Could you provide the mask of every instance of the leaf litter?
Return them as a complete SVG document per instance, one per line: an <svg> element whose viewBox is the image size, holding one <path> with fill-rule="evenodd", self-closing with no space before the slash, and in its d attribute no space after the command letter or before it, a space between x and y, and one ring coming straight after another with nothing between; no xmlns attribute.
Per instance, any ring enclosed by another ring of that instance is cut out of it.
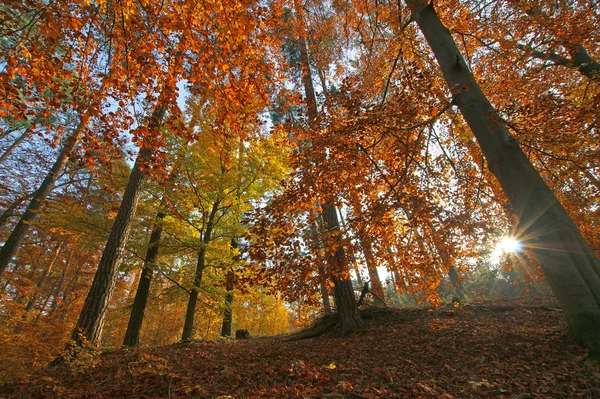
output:
<svg viewBox="0 0 600 399"><path fill-rule="evenodd" d="M350 399L373 398L600 398L600 365L590 357L586 349L568 342L566 320L551 298L530 298L487 301L457 309L453 307L400 309L373 312L363 332L349 337L322 336L296 341L281 336L232 341L203 341L146 349L121 349L103 354L87 367L47 369L0 388L0 398L210 398L217 399L270 398L346 398Z"/></svg>

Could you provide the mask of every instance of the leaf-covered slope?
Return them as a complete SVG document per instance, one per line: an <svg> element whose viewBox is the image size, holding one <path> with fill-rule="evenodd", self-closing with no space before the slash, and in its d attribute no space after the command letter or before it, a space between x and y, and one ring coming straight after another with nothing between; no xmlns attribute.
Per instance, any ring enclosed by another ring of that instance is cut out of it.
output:
<svg viewBox="0 0 600 399"><path fill-rule="evenodd" d="M546 301L521 301L470 305L461 310L447 308L400 310L376 317L368 322L365 333L346 338L325 336L297 341L287 341L283 336L231 342L198 342L157 348L146 351L123 350L104 354L94 366L81 365L70 370L49 371L0 389L0 397L135 398L369 398L549 398L600 397L600 369L597 362L588 359L585 349L565 343L566 323L563 314Z"/></svg>

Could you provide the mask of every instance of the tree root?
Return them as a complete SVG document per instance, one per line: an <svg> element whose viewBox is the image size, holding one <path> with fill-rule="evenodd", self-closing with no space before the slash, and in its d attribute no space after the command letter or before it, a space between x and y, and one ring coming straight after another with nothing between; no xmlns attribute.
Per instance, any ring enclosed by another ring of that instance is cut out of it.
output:
<svg viewBox="0 0 600 399"><path fill-rule="evenodd" d="M339 322L337 313L327 314L316 321L313 326L290 335L287 339L289 341L294 341L316 337L322 335L328 335L345 336L350 335L343 328L343 327ZM389 307L372 306L357 310L358 314L361 319L372 319L383 316L388 315L393 312Z"/></svg>
<svg viewBox="0 0 600 399"><path fill-rule="evenodd" d="M335 331L338 324L338 319L337 314L328 314L317 320L313 326L293 334L288 337L286 341L296 341L300 340L314 337L322 335L329 332Z"/></svg>

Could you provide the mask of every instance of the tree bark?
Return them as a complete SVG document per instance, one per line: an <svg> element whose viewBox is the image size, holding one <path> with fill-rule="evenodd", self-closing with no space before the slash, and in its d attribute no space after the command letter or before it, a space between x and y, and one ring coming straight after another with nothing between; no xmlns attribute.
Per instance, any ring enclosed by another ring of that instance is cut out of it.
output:
<svg viewBox="0 0 600 399"><path fill-rule="evenodd" d="M75 328L71 337L79 347L87 343L96 346L100 340L105 321L108 308L115 286L119 267L122 261L122 256L129 236L131 225L133 221L141 192L141 185L145 176L144 172L140 169L140 165L146 162L150 157L151 149L141 149L131 173L117 214L91 286L85 301ZM165 108L159 107L153 112L148 126L150 130L158 130L165 113Z"/></svg>
<svg viewBox="0 0 600 399"><path fill-rule="evenodd" d="M324 314L328 314L332 313L332 309L329 295L330 297L328 282L329 282L322 264L320 264L318 268L320 283L319 285L322 298Z"/></svg>
<svg viewBox="0 0 600 399"><path fill-rule="evenodd" d="M305 36L300 36L299 41L299 46L300 60L302 72L302 81L305 92L305 99L307 107L307 113L310 127L314 127L318 121L318 111L316 99L310 67L307 44Z"/></svg>
<svg viewBox="0 0 600 399"><path fill-rule="evenodd" d="M187 342L191 340L193 335L193 329L196 305L201 281L203 276L203 271L205 267L205 259L208 246L210 242L213 229L220 203L220 201L215 201L211 210L202 239L201 246L198 257L195 274L194 283L189 296L181 342Z"/></svg>
<svg viewBox="0 0 600 399"><path fill-rule="evenodd" d="M520 224L519 238L527 246L533 248L537 258L568 320L572 339L587 346L593 354L600 356L600 262L572 220L511 136L507 128L476 82L468 68L449 31L441 22L432 5L422 0L405 0L412 11L412 15L433 51L457 105L474 134L488 163L490 171L496 176L519 218Z"/></svg>
<svg viewBox="0 0 600 399"><path fill-rule="evenodd" d="M67 139L58 157L43 181L31 199L26 210L0 250L0 278L6 269L16 252L22 240L28 231L30 222L38 219L37 211L40 207L43 201L50 192L69 159L72 151L79 141L87 125L88 116L82 116L78 126Z"/></svg>
<svg viewBox="0 0 600 399"><path fill-rule="evenodd" d="M353 252L352 251L349 255L349 261L351 265L351 267L354 271L356 275L357 279L357 282L359 287L363 287L363 282L362 277L360 273L360 269L358 265L357 261ZM342 229L345 231L347 230L347 226L341 211L338 210L338 214Z"/></svg>
<svg viewBox="0 0 600 399"><path fill-rule="evenodd" d="M345 254L344 248L339 241L341 237L337 236L335 248L327 248L328 256L328 262L331 267L332 278L334 285L334 295L338 320L338 333L343 336L362 330L363 323L358 312L357 304L351 279L349 277L349 270ZM323 220L328 234L340 234L338 215L335 206L328 206L323 213Z"/></svg>
<svg viewBox="0 0 600 399"><path fill-rule="evenodd" d="M364 233L359 233L359 238L360 244L362 248L370 278L371 291L382 300L385 300L385 292L378 273L375 258L373 255L371 244L369 240L364 235Z"/></svg>
<svg viewBox="0 0 600 399"><path fill-rule="evenodd" d="M232 334L232 315L233 293L235 281L235 273L232 268L226 276L226 290L222 328L221 332L221 336L226 337L230 337ZM231 248L235 251L238 247L238 240L235 238L231 238ZM237 255L233 258L234 262L238 260L238 256ZM238 197L239 200L239 194Z"/></svg>
<svg viewBox="0 0 600 399"><path fill-rule="evenodd" d="M143 269L142 269L128 324L123 343L124 346L131 347L135 347L139 346L139 337L143 321L145 311L150 291L150 287L162 233L163 225L163 221L166 215L161 209L156 216L153 228L150 237L144 261ZM162 200L160 205L162 208Z"/></svg>
<svg viewBox="0 0 600 399"><path fill-rule="evenodd" d="M230 337L232 334L232 313L233 295L235 276L233 270L227 274L226 279L226 291L224 307L223 320L221 334L221 336L226 337Z"/></svg>
<svg viewBox="0 0 600 399"><path fill-rule="evenodd" d="M319 248L318 247L317 254L318 269L317 269L319 281L319 287L322 299L323 305L323 309L325 314L330 314L332 310L330 299L329 288L329 279L326 272L325 273L325 268L322 262L323 260L320 254ZM320 225L317 219L313 221L315 222L311 224L311 235L316 238L318 237L320 229ZM313 216L313 212L311 212L311 217Z"/></svg>

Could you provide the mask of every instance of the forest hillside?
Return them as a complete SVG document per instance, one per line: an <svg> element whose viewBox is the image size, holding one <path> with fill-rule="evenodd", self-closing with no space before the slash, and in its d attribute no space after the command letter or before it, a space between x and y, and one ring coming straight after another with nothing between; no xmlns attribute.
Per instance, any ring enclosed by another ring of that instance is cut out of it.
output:
<svg viewBox="0 0 600 399"><path fill-rule="evenodd" d="M364 309L363 317L368 320L364 332L347 338L327 336L297 340L288 335L227 341L199 341L147 349L120 349L58 369L46 370L0 388L0 398L50 397L65 398L286 398L519 398L597 398L600 394L600 371L597 362L589 358L586 350L565 341L566 321L552 297L532 297L525 299L489 300L455 307L387 309L381 307Z"/></svg>

